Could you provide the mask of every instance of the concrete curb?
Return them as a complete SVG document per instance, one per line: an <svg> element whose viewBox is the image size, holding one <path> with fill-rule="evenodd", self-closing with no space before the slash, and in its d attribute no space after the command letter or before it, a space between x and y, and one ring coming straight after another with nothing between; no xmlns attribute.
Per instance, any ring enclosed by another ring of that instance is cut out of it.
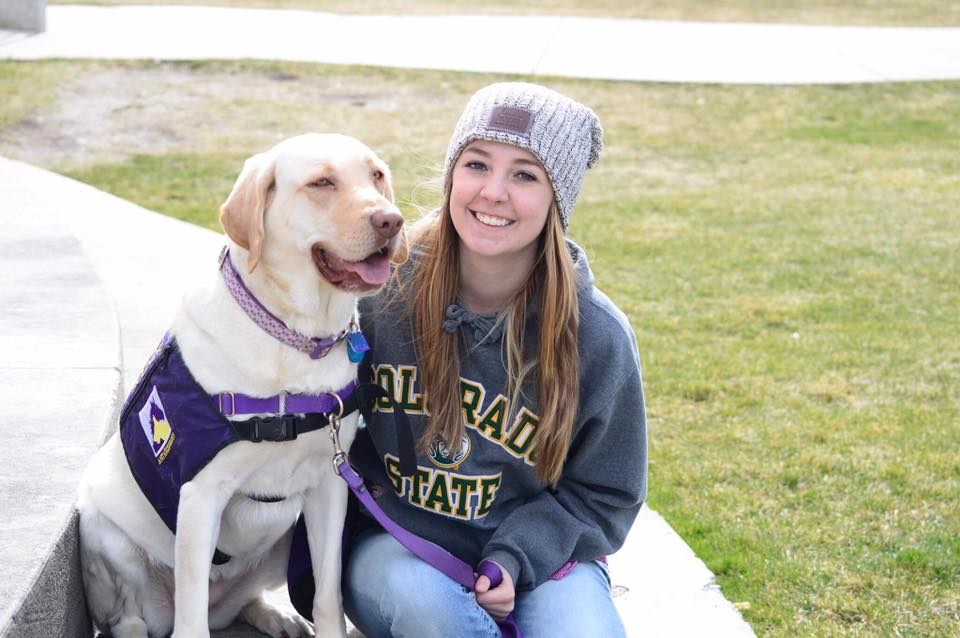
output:
<svg viewBox="0 0 960 638"><path fill-rule="evenodd" d="M49 638L55 636L69 638L86 638L92 635L92 623L87 611L80 567L78 536L78 517L76 511L72 511L64 527L56 538L35 580L28 586L26 595L9 617L8 624L0 629L0 636L7 638Z"/></svg>

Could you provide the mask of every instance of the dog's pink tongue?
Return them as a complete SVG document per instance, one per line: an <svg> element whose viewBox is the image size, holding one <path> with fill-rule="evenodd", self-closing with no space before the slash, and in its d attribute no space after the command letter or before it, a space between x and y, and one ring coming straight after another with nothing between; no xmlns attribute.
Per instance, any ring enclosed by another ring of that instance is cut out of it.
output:
<svg viewBox="0 0 960 638"><path fill-rule="evenodd" d="M356 273L365 283L373 285L381 285L385 283L389 277L390 271L389 264L389 260L385 255L375 254L362 261L354 262L344 262L345 269Z"/></svg>

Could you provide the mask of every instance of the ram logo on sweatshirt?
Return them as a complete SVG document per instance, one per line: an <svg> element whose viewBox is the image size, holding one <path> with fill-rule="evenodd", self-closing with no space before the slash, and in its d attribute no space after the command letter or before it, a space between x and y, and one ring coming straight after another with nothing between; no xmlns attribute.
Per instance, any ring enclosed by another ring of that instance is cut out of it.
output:
<svg viewBox="0 0 960 638"><path fill-rule="evenodd" d="M428 451L431 461L438 467L446 469L455 469L459 468L470 454L472 446L469 436L465 434L461 440L459 448L455 451L450 449L442 439L438 439L428 447Z"/></svg>

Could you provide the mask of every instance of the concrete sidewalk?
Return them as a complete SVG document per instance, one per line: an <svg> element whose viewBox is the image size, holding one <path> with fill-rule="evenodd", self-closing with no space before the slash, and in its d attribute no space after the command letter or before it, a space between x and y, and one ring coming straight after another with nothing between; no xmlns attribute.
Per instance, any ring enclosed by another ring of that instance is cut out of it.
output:
<svg viewBox="0 0 960 638"><path fill-rule="evenodd" d="M33 36L0 31L0 59L85 58L183 60L210 59L265 59L432 69L443 69L640 81L785 84L875 82L909 80L960 79L960 28L843 27L679 22L542 16L396 16L342 15L306 11L175 6L54 6L47 8L47 32ZM496 46L464 45L464 36L471 33L492 36Z"/></svg>

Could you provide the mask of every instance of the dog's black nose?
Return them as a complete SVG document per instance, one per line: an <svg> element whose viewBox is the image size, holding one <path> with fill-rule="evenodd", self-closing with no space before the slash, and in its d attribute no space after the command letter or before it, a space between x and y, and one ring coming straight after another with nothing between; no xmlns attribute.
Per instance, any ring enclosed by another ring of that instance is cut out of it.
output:
<svg viewBox="0 0 960 638"><path fill-rule="evenodd" d="M374 212L370 218L370 222L373 227L379 236L385 239L393 238L399 232L403 225L404 219L399 212L391 211L381 209Z"/></svg>

